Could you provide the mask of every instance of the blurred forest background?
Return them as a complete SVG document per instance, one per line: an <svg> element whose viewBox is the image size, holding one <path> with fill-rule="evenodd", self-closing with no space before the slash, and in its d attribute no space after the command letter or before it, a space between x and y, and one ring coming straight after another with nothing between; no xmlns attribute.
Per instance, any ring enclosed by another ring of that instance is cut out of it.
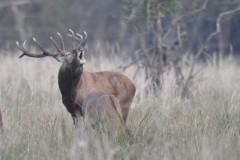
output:
<svg viewBox="0 0 240 160"><path fill-rule="evenodd" d="M16 40L22 41L33 36L37 37L41 43L46 46L50 45L47 38L57 32L64 33L70 28L81 33L85 29L89 34L89 45L92 45L99 41L105 43L116 44L130 52L135 51L139 45L141 39L149 33L152 37L167 31L169 27L173 25L173 20L177 21L184 17L186 18L179 23L182 31L188 33L191 42L188 46L188 49L195 50L205 41L209 34L216 30L216 22L219 15L224 12L234 9L240 5L239 0L210 0L203 12L196 13L204 3L204 0L114 0L102 0L100 1L92 0L6 0L0 0L0 50L6 50L13 49ZM222 25L224 43L223 52L228 52L232 49L235 54L240 53L240 12L229 16L223 20ZM210 45L209 52L219 52L218 39L214 39ZM140 29L136 33L136 26Z"/></svg>
<svg viewBox="0 0 240 160"><path fill-rule="evenodd" d="M218 67L223 56L230 55L238 55L240 52L240 0L100 0L102 1L87 0L1 0L0 5L0 50L5 50L10 51L16 49L15 41L21 41L28 40L34 36L45 47L49 47L54 46L50 42L49 36L55 36L57 31L65 35L70 28L76 32L82 33L85 29L88 33L90 39L88 44L91 56L96 56L99 49L108 46L119 56L124 56L132 60L120 69L124 70L133 65L137 66L138 68L135 74L140 70L145 72L145 90L156 93L162 86L164 73L172 69L175 71L177 94L183 97L190 97L189 89L196 74L201 71L204 67L196 69L195 64L199 60L208 61ZM184 75L182 68L185 63L188 63L190 72ZM28 47L33 45L28 41ZM110 53L105 48L107 56ZM65 42L67 41L67 37L65 36Z"/></svg>

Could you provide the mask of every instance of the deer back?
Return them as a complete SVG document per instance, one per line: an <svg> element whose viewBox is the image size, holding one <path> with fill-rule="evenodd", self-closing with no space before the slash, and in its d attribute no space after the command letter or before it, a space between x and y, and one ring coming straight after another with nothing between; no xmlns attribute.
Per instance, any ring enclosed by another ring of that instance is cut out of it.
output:
<svg viewBox="0 0 240 160"><path fill-rule="evenodd" d="M83 72L81 79L78 84L74 93L76 93L76 102L80 104L82 104L83 101L90 93L95 92L104 92L108 94L112 95L117 98L117 100L121 103L125 101L135 94L135 87L131 80L129 78L122 74L118 72L106 71L102 72Z"/></svg>

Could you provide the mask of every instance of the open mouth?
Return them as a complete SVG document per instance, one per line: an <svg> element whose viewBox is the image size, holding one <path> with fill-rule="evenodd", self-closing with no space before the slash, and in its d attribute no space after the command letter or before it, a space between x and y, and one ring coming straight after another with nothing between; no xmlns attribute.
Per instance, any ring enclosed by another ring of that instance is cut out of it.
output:
<svg viewBox="0 0 240 160"><path fill-rule="evenodd" d="M81 52L79 56L80 59L84 58L83 57L83 52Z"/></svg>
<svg viewBox="0 0 240 160"><path fill-rule="evenodd" d="M84 51L81 51L79 55L79 59L84 59Z"/></svg>
<svg viewBox="0 0 240 160"><path fill-rule="evenodd" d="M86 61L84 57L84 53L85 52L81 51L79 56L80 62L80 64L84 64Z"/></svg>

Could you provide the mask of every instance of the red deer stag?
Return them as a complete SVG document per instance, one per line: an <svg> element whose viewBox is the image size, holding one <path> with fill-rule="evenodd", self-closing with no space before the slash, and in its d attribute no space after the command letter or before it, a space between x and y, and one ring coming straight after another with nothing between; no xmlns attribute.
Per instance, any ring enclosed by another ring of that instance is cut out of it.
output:
<svg viewBox="0 0 240 160"><path fill-rule="evenodd" d="M84 114L84 119L86 123L94 128L98 127L99 126L110 126L110 128L113 133L115 132L115 135L123 135L128 132L123 120L122 113L120 105L118 101L115 97L104 92L93 92L87 96L84 100L82 106Z"/></svg>
<svg viewBox="0 0 240 160"><path fill-rule="evenodd" d="M77 117L83 116L83 112L81 107L84 99L92 92L105 92L116 97L120 104L122 110L123 120L126 122L130 106L132 102L133 98L135 94L135 86L131 80L123 74L116 72L112 71L94 72L89 72L83 71L83 65L86 61L84 57L85 47L87 39L87 34L85 31L83 36L79 34L75 34L72 30L68 30L72 33L68 36L71 36L73 43L73 48L69 51L65 50L64 44L62 36L58 33L59 38L60 36L61 44L59 48L56 43L54 39L50 37L53 43L57 50L56 54L49 52L41 47L34 37L33 40L36 45L42 52L42 54L33 54L24 48L26 40L21 47L17 41L16 43L19 49L24 53L18 57L28 56L35 58L40 58L49 56L54 58L58 61L62 62L58 75L58 82L60 90L62 95L62 99L63 103L67 109L71 114L73 118L74 123L76 123ZM79 43L76 46L75 42Z"/></svg>

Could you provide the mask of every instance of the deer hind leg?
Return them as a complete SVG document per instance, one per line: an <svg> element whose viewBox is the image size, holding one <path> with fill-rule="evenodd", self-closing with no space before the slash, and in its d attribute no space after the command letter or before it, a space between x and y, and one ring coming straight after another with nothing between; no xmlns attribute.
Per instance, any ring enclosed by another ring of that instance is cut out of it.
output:
<svg viewBox="0 0 240 160"><path fill-rule="evenodd" d="M133 98L127 98L129 99L125 99L125 100L120 102L120 104L122 111L122 116L125 123L126 123L129 111Z"/></svg>
<svg viewBox="0 0 240 160"><path fill-rule="evenodd" d="M125 85L124 88L125 88L118 97L121 109L122 109L122 114L124 122L126 123L130 107L134 97L136 89L134 85Z"/></svg>
<svg viewBox="0 0 240 160"><path fill-rule="evenodd" d="M116 133L114 133L118 136L122 136L125 135L126 131L126 130L125 126L126 127L124 123L121 115L118 114L120 113L114 112L116 113L111 116L113 116L112 119L110 119L111 122L113 127L112 127Z"/></svg>
<svg viewBox="0 0 240 160"><path fill-rule="evenodd" d="M124 122L126 123L127 117L129 112L130 104L128 103L127 105L126 103L121 105L122 109L122 114Z"/></svg>

